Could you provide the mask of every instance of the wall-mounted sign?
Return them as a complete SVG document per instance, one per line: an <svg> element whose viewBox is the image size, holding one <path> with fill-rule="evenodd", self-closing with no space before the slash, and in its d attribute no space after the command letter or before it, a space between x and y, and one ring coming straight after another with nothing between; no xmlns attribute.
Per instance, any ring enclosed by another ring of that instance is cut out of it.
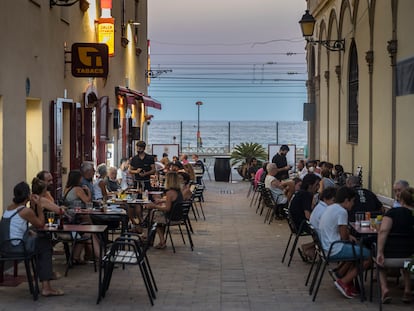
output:
<svg viewBox="0 0 414 311"><path fill-rule="evenodd" d="M98 21L98 41L99 43L103 43L108 45L108 50L109 56L113 56L114 54L115 31L114 22L114 18L99 18Z"/></svg>
<svg viewBox="0 0 414 311"><path fill-rule="evenodd" d="M71 67L72 75L75 77L100 77L107 78L109 69L108 46L106 44L92 43L73 43L71 51L72 60Z"/></svg>

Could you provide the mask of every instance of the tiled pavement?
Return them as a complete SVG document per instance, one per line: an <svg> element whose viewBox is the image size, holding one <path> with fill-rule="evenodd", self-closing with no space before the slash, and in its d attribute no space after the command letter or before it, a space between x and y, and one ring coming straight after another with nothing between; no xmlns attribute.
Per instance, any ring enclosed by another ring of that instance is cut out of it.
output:
<svg viewBox="0 0 414 311"><path fill-rule="evenodd" d="M249 200L245 197L249 186L246 182L225 183L207 182L204 208L207 220L192 221L195 232L193 236L195 247L193 253L187 245L183 245L179 235L174 235L178 252L174 255L170 246L163 250L150 249L149 254L150 260L159 288L155 305L151 308L138 268L129 266L126 270L116 269L110 288L105 299L96 306L97 282L98 276L91 265L85 266L78 266L69 271L69 276L54 282L55 286L65 290L65 296L47 298L41 297L35 302L31 299L26 283L10 288L0 287L0 310L154 310L258 310L262 311L271 310L378 310L378 304L367 302L362 303L357 299L347 300L340 295L327 273L322 283L316 302L312 302L304 283L309 266L301 261L296 253L290 268L280 262L289 233L286 221L275 221L269 225L263 223L264 217L255 214L255 208L249 207ZM402 304L396 292L393 305L384 306L384 310L412 310L412 306ZM64 263L61 256L56 256L55 269L64 272Z"/></svg>

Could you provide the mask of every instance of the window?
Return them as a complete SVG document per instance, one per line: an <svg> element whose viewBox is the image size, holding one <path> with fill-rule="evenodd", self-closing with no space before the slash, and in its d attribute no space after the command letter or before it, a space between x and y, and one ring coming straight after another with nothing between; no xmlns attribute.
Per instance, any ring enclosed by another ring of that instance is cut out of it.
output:
<svg viewBox="0 0 414 311"><path fill-rule="evenodd" d="M358 68L358 61L357 50L354 42L351 43L350 52L349 70L348 87L349 92L348 103L348 143L358 143L358 91L359 87Z"/></svg>

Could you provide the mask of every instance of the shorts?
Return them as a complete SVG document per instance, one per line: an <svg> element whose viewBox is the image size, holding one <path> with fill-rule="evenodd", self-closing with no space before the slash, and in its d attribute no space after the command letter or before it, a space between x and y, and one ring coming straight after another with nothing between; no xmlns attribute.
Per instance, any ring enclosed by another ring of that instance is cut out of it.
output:
<svg viewBox="0 0 414 311"><path fill-rule="evenodd" d="M354 257L353 245L351 244L343 244L341 251L334 255L330 255L329 259L339 259L337 260L345 259L349 259L353 257ZM361 256L361 249L362 251L362 256L365 260L366 259L370 258L371 256L370 250L364 247L360 247L359 245L354 245L355 253L356 256L359 257Z"/></svg>

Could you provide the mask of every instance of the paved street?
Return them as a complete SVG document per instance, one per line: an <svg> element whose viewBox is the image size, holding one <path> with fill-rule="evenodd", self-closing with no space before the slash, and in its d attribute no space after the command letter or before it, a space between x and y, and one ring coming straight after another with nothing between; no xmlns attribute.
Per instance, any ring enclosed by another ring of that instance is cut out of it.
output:
<svg viewBox="0 0 414 311"><path fill-rule="evenodd" d="M178 252L174 255L170 246L163 250L150 249L149 253L150 261L159 287L159 291L153 307L149 303L138 268L129 266L125 271L120 268L115 270L110 288L105 299L96 306L97 284L98 274L93 272L93 265L77 266L69 272L69 276L54 282L55 286L65 290L65 296L47 298L41 297L35 302L31 299L26 282L17 287L0 287L0 310L154 310L261 310L334 310L340 306L340 310L378 310L378 304L367 302L362 303L357 299L348 300L340 296L327 272L320 290L316 302L312 302L304 283L310 265L302 262L296 252L290 268L280 262L289 233L287 223L283 221L275 221L269 225L263 223L264 217L255 214L255 208L250 208L246 194L249 186L248 182L223 183L207 182L204 208L207 220L192 221L195 232L194 236L195 250L191 251L188 245L183 245L179 235L173 235ZM412 310L412 305L404 305L399 298L401 291L394 295L393 305L384 306L384 310ZM56 256L55 269L63 273L64 268L63 256Z"/></svg>

